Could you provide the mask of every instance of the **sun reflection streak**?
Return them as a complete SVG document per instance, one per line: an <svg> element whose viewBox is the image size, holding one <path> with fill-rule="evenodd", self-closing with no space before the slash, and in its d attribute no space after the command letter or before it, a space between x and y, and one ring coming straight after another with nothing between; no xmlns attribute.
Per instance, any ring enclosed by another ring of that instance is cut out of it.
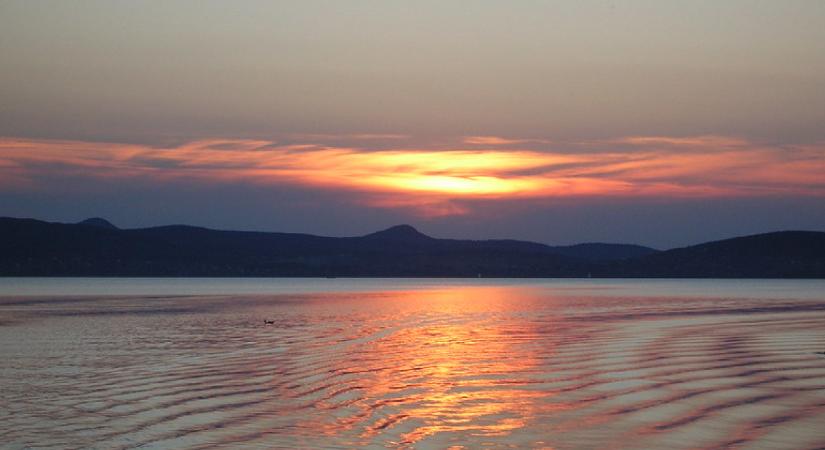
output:
<svg viewBox="0 0 825 450"><path fill-rule="evenodd" d="M531 375L540 371L541 357L546 358L554 352L552 345L537 353L528 346L520 345L535 333L529 320L503 321L497 315L512 305L504 289L467 287L447 290L401 294L396 318L405 325L352 350L357 354L370 355L368 366L359 365L358 396L348 407L358 412L328 424L329 430L319 429L321 433L339 434L343 429L359 429L362 440L373 441L379 435L390 445L406 447L424 443L440 443L451 436L469 432L479 438L505 436L528 425L536 415L564 408L564 405L546 402L554 393L531 389ZM337 374L351 371L352 358L341 358L342 366L330 371ZM419 312L412 325L406 310ZM421 307L434 312L422 317ZM340 409L342 404L330 404L329 408Z"/></svg>

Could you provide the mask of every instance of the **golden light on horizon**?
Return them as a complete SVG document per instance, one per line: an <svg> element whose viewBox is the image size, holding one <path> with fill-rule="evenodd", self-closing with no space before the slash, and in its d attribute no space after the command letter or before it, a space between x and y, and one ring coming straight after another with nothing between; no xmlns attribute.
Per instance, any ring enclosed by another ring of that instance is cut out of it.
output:
<svg viewBox="0 0 825 450"><path fill-rule="evenodd" d="M492 195L522 192L534 188L535 183L528 180L508 179L486 176L471 176L467 177L439 175L409 175L403 174L399 176L390 176L376 177L372 179L377 185L389 188L396 188L402 190L417 191L461 195Z"/></svg>
<svg viewBox="0 0 825 450"><path fill-rule="evenodd" d="M820 176L825 170L825 153L821 147L778 147L762 146L731 138L708 136L691 138L635 137L590 143L590 150L577 152L493 148L440 150L407 148L373 149L328 146L310 143L278 145L271 141L219 139L194 141L171 147L157 147L135 144L0 138L0 187L7 189L31 189L50 182L55 176L69 176L92 180L126 180L205 184L234 183L274 186L284 185L321 190L348 192L352 202L382 207L411 209L425 216L465 214L469 209L452 201L462 199L514 199L608 197L696 197L786 195L825 196L825 184Z"/></svg>
<svg viewBox="0 0 825 450"><path fill-rule="evenodd" d="M473 151L458 150L436 151L408 150L351 153L340 156L328 173L316 172L308 174L306 181L312 183L339 182L344 185L367 187L384 191L415 192L461 196L497 196L529 193L540 189L542 183L533 177L518 172L551 165L571 162L582 159L574 156L546 154L535 152L495 150Z"/></svg>

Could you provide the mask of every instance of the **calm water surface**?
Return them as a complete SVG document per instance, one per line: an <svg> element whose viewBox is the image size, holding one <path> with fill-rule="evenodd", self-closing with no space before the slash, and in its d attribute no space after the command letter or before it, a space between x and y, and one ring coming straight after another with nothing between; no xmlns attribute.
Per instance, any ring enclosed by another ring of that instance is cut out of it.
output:
<svg viewBox="0 0 825 450"><path fill-rule="evenodd" d="M451 280L13 279L0 279L0 447L5 448L549 448L825 448L825 355L825 308L825 281L662 280Z"/></svg>

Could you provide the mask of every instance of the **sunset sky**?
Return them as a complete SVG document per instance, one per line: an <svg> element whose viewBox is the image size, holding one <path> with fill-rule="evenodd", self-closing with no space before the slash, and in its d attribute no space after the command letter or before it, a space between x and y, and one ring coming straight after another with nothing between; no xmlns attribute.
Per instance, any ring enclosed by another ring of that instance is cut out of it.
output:
<svg viewBox="0 0 825 450"><path fill-rule="evenodd" d="M125 228L185 222L215 228L358 235L406 222L433 236L460 238L517 238L556 244L590 241L629 242L667 248L738 235L786 229L825 230L825 2L821 1L311 1L0 1L0 215L72 222L100 215Z"/></svg>

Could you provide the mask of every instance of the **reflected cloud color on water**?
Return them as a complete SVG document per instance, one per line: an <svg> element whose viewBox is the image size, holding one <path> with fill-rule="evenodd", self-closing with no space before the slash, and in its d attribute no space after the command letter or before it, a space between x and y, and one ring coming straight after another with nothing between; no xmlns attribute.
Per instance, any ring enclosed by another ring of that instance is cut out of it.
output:
<svg viewBox="0 0 825 450"><path fill-rule="evenodd" d="M503 447L540 448L711 448L738 445L778 448L814 448L825 443L818 426L825 417L825 359L815 353L825 346L825 300L813 297L771 298L753 294L747 285L727 287L728 297L661 296L662 285L646 296L620 289L594 296L587 289L614 289L597 285L559 288L548 284L443 286L395 291L389 280L386 290L226 296L10 297L0 298L0 379L2 383L0 439L14 447L109 448L348 448L355 447L454 448Z"/></svg>

